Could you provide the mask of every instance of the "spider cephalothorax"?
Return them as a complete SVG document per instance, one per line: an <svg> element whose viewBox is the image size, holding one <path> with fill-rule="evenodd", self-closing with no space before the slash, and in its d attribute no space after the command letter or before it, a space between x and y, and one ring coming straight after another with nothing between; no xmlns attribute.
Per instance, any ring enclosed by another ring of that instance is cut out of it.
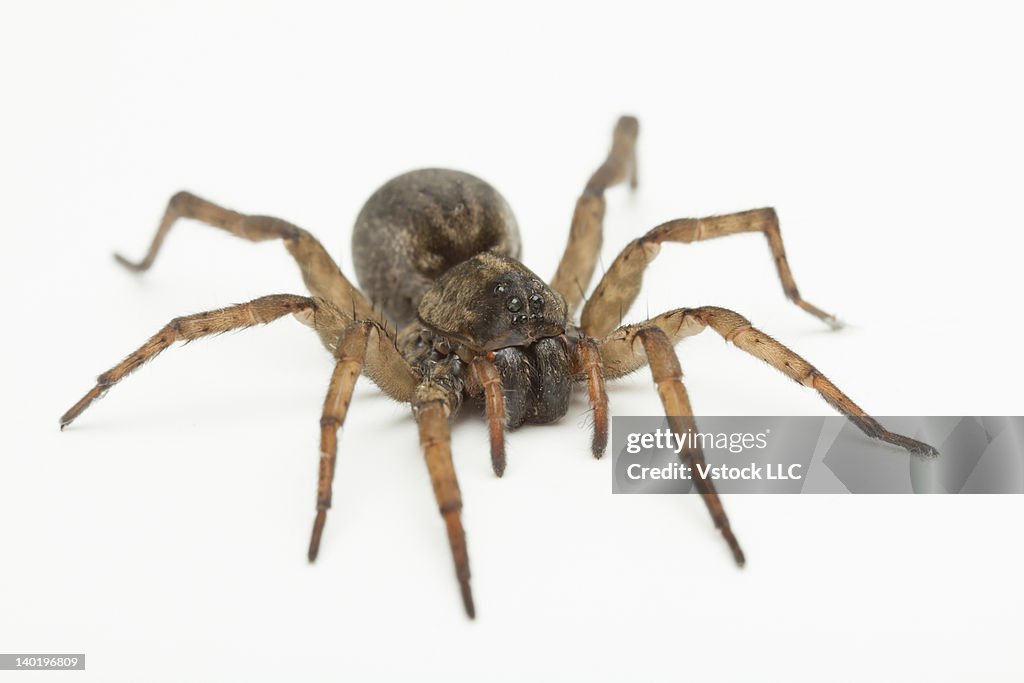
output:
<svg viewBox="0 0 1024 683"><path fill-rule="evenodd" d="M505 425L513 429L524 423L548 423L561 417L567 412L572 381L570 366L571 340L566 334L565 300L516 260L485 252L454 266L425 293L418 306L418 321L411 326L419 331L420 337L433 336L435 350L438 341L467 364L481 356L497 367L504 400Z"/></svg>
<svg viewBox="0 0 1024 683"><path fill-rule="evenodd" d="M458 264L441 276L423 296L418 307L418 320L432 330L456 340L475 352L493 351L502 348L528 346L541 339L558 336L564 333L567 322L564 300L531 271L516 260L484 252Z"/></svg>
<svg viewBox="0 0 1024 683"><path fill-rule="evenodd" d="M236 213L184 191L173 196L146 257L138 264L117 256L119 262L137 272L149 269L174 221L183 217L199 220L251 241L281 239L298 264L312 296L268 295L247 303L174 319L122 362L98 377L96 385L60 419L62 429L119 380L173 344L294 315L316 331L335 361L322 415L317 507L308 556L316 559L330 504L339 430L345 419L357 376L365 374L392 398L411 404L438 506L445 523L466 613L475 614L461 513L462 502L450 454L449 420L467 397L483 402L489 427L492 465L499 477L505 470L504 429L556 420L566 414L573 385L585 384L593 415L592 454L600 458L607 445L608 405L604 381L649 366L671 426L679 434L696 430L674 344L707 328L817 393L869 435L920 454L935 454L932 447L889 431L862 410L807 361L756 328L738 313L717 307L677 308L636 324L620 325L640 290L644 271L664 242L684 243L754 231L766 236L785 293L796 305L837 328L837 320L801 298L787 262L775 211L769 208L697 219L676 219L657 226L622 249L587 300L577 323L575 316L594 272L601 247L605 189L626 180L635 187L637 119L622 116L615 128L610 155L591 177L576 205L568 244L550 286L520 262L520 238L512 212L501 195L481 179L456 171L428 169L397 176L373 194L361 211L353 235L353 257L362 292L354 287L314 237L282 219ZM694 481L738 565L745 559L710 479ZM695 472L704 458L700 448L691 444L679 454Z"/></svg>

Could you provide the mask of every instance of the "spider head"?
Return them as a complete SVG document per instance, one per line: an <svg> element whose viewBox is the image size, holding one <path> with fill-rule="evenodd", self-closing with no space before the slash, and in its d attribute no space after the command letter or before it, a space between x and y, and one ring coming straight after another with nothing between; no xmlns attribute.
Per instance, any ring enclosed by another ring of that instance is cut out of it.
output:
<svg viewBox="0 0 1024 683"><path fill-rule="evenodd" d="M487 351L516 346L528 346L541 339L564 334L567 316L565 301L535 274L516 260L485 252L462 262L445 272L423 296L417 309L420 321L433 329L478 351Z"/></svg>

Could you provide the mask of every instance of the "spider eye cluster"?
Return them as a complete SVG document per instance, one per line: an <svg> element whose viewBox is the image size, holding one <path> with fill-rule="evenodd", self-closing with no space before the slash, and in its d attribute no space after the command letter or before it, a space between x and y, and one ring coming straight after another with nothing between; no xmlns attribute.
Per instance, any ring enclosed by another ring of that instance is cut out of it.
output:
<svg viewBox="0 0 1024 683"><path fill-rule="evenodd" d="M510 324L515 325L544 319L544 297L536 291L529 292L518 294L513 294L504 300L504 309L513 314L509 320ZM493 287L494 294L499 297L510 293L516 289L522 289L507 283L499 283ZM535 279L529 281L527 286L535 290L543 287L543 283Z"/></svg>
<svg viewBox="0 0 1024 683"><path fill-rule="evenodd" d="M489 350L532 345L538 340L563 334L566 322L565 306L561 298L538 277L516 260L484 252L455 266L442 275L424 295L419 304L418 315L421 321L431 329L460 340L471 348Z"/></svg>

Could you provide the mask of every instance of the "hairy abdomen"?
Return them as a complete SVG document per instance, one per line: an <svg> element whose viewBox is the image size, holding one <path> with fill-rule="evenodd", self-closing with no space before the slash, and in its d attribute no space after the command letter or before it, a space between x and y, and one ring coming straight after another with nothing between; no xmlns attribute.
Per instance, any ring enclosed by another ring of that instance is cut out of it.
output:
<svg viewBox="0 0 1024 683"><path fill-rule="evenodd" d="M502 196L489 184L469 174L446 169L423 169L401 175L386 183L369 198L356 220L352 244L355 269L360 288L392 320L400 326L415 320L418 302L434 280L451 267L485 250L519 260L521 248L517 224L510 208Z"/></svg>

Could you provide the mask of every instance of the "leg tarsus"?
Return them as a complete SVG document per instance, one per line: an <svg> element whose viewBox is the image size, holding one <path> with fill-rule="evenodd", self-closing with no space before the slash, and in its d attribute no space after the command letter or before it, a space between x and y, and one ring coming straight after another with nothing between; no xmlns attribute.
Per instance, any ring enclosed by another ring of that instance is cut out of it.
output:
<svg viewBox="0 0 1024 683"><path fill-rule="evenodd" d="M728 522L723 526L718 527L730 548L736 563L739 567L745 566L745 556L734 535Z"/></svg>
<svg viewBox="0 0 1024 683"><path fill-rule="evenodd" d="M846 326L844 322L834 315L826 312L804 300L798 295L789 297L797 306L823 321L829 326L831 330L836 331L843 329Z"/></svg>
<svg viewBox="0 0 1024 683"><path fill-rule="evenodd" d="M624 128L623 136L630 141L629 146L629 155L630 159L629 168L629 186L632 191L636 191L639 183L638 174L638 166L636 148L636 140L638 136L639 126L638 120L632 116L623 116L619 122L619 126Z"/></svg>
<svg viewBox="0 0 1024 683"><path fill-rule="evenodd" d="M475 606L471 590L468 557L465 545L465 534L463 529L459 510L447 511L443 516L449 541L455 559L457 579L459 583L460 592L466 614L470 619L475 619Z"/></svg>
<svg viewBox="0 0 1024 683"><path fill-rule="evenodd" d="M888 430L876 420L862 411L847 397L826 377L815 370L814 374L809 383L803 382L817 391L837 411L844 414L864 433L868 436L894 445L904 449L916 455L927 457L934 457L938 455L938 451L934 447ZM860 412L851 413L854 409Z"/></svg>
<svg viewBox="0 0 1024 683"><path fill-rule="evenodd" d="M211 211L202 211L202 204L208 204L212 207L219 208L186 191L178 191L169 201L156 233L146 254L141 261L133 261L118 253L114 253L115 260L126 268L134 272L145 272L151 267L162 246L163 241L178 218L187 217L210 221L213 216ZM228 217L235 220L240 219L242 215L222 208L220 219L211 223L223 229L229 229Z"/></svg>
<svg viewBox="0 0 1024 683"><path fill-rule="evenodd" d="M314 562L318 555L320 543L326 519L327 508L319 508L315 518L309 547L307 556L310 563Z"/></svg>
<svg viewBox="0 0 1024 683"><path fill-rule="evenodd" d="M144 261L134 262L128 259L120 254L115 252L113 255L114 260L122 266L131 271L139 273L148 270L150 264L146 264Z"/></svg>

